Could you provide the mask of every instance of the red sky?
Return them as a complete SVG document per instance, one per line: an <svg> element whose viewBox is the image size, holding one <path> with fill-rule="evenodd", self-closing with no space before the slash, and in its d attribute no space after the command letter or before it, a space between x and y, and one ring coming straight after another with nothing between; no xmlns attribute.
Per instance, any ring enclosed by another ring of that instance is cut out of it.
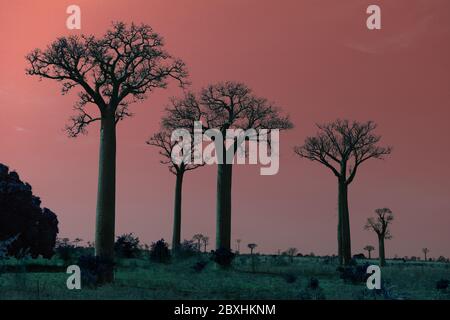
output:
<svg viewBox="0 0 450 320"><path fill-rule="evenodd" d="M336 252L337 186L334 176L322 166L297 158L291 149L315 132L314 124L341 118L377 121L384 143L394 146L394 152L387 160L367 162L350 188L350 207L353 253L361 252L364 245L377 243L375 235L363 230L364 221L378 207L390 207L397 216L391 230L395 238L387 243L388 256L421 255L421 248L428 247L432 256L450 256L450 150L449 146L450 68L450 4L449 0L343 1L321 0L186 0L130 1L100 0L48 1L2 0L0 6L0 161L18 171L23 179L31 184L45 205L57 213L60 221L60 236L92 240L94 231L98 152L98 125L92 125L88 135L75 139L66 138L63 128L71 114L75 95L61 96L59 84L25 75L25 54L35 48L43 48L57 37L74 33L65 27L67 5L78 4L82 11L82 33L101 35L113 21L148 23L165 38L168 51L187 62L194 89L222 80L234 80L246 82L258 94L278 103L291 116L296 128L281 135L281 161L279 174L273 177L261 176L257 166L238 166L233 176L233 239L242 238L244 243L256 242L260 251L271 252L296 246L303 253L331 254ZM146 244L162 237L170 240L174 184L174 177L159 162L158 152L145 144L146 139L157 130L161 113L170 96L181 94L173 84L170 90L158 92L143 103L132 106L135 117L120 123L118 130L118 161L117 234L135 232ZM182 237L187 238L199 232L215 237L215 190L216 168L208 166L185 176ZM370 31L365 27L366 9L369 4L379 4L382 10L382 31Z"/></svg>

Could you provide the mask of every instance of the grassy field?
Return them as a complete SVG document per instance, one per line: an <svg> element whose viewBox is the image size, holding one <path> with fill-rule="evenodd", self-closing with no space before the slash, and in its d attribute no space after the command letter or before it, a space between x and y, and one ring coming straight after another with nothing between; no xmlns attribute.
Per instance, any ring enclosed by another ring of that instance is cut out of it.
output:
<svg viewBox="0 0 450 320"><path fill-rule="evenodd" d="M388 265L382 269L382 277L385 289L377 293L366 289L364 283L354 284L344 282L336 270L337 264L318 257L295 257L292 262L288 257L258 256L256 260L256 271L252 272L250 256L241 255L236 258L231 269L225 271L210 261L203 271L197 273L192 267L198 260L207 260L207 255L179 260L175 260L167 264L152 263L147 259L122 259L117 263L115 283L93 289L68 290L66 286L67 276L62 261L55 258L51 260L33 260L19 261L11 258L3 262L0 274L0 299L295 299L414 299L450 299L450 290L436 290L436 282L442 279L450 279L450 263L388 261ZM308 286L311 278L319 279L319 289L312 289Z"/></svg>

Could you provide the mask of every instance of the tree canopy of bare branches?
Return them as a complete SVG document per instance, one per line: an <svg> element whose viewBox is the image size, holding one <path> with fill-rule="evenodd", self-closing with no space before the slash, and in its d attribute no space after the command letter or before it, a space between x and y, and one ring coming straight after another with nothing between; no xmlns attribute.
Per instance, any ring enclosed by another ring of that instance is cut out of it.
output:
<svg viewBox="0 0 450 320"><path fill-rule="evenodd" d="M25 57L30 66L26 69L27 74L53 80L61 83L63 96L77 88L78 99L73 108L77 111L66 128L69 136L74 137L87 132L87 126L94 122L100 121L100 152L95 249L96 255L110 261L114 256L115 200L116 140L116 126L119 121L132 115L128 108L131 103L143 100L155 90L165 88L171 79L175 80L183 87L186 83L187 74L184 62L175 58L165 51L162 37L147 25L128 25L117 21L102 37L90 36L78 36L60 37L43 50L35 49ZM111 264L104 281L110 283L113 279L113 269ZM93 110L88 107L95 106Z"/></svg>
<svg viewBox="0 0 450 320"><path fill-rule="evenodd" d="M251 129L266 129L268 133L273 129L285 130L294 127L288 117L283 115L278 107L266 99L256 96L249 87L242 83L229 81L210 85L202 89L199 94L190 92L180 99L173 99L169 118L165 118L163 123L164 127L173 129L182 128L191 128L194 121L202 121L203 131L210 129L215 129L220 131L225 138L228 129L241 129L245 131ZM217 203L216 210L217 220L216 249L223 248L230 250L231 246L231 198L232 164L226 159L232 159L238 149L247 140L236 137L231 145L227 147L227 142L224 138L221 146L216 146L224 156L223 163L218 164L217 187ZM257 137L248 137L252 139Z"/></svg>
<svg viewBox="0 0 450 320"><path fill-rule="evenodd" d="M386 264L385 259L385 245L384 240L388 240L392 238L391 232L390 231L389 226L394 219L394 215L392 211L388 208L382 208L374 210L376 215L377 216L368 218L365 228L367 230L373 230L377 234L379 243L379 252L380 266L384 266Z"/></svg>
<svg viewBox="0 0 450 320"><path fill-rule="evenodd" d="M348 264L351 260L351 248L348 201L348 187L353 181L361 165L370 159L382 159L391 153L392 148L379 146L381 136L374 133L377 126L374 122L370 121L362 123L355 121L351 122L347 120L337 120L330 123L317 125L318 129L318 133L314 136L306 138L304 144L294 148L295 153L302 158L317 162L323 165L330 170L337 177L339 189L338 196L339 201L338 208L338 253L341 264Z"/></svg>

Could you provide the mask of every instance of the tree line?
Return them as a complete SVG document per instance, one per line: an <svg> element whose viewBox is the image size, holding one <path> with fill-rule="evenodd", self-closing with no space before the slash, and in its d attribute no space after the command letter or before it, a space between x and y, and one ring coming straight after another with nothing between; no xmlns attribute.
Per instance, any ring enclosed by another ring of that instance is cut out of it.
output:
<svg viewBox="0 0 450 320"><path fill-rule="evenodd" d="M163 38L149 26L116 22L102 37L88 36L78 36L60 37L43 50L36 49L27 55L28 67L26 71L28 75L54 80L60 83L63 95L77 88L78 98L74 108L77 113L66 127L69 136L74 137L87 133L87 128L91 123L100 122L99 168L96 215L95 254L103 259L114 260L115 224L116 164L116 139L118 123L132 115L129 106L135 102L147 99L155 90L167 88L170 82L176 82L185 91L182 97L172 99L163 116L160 130L148 139L147 144L158 148L165 164L175 176L174 215L172 250L176 250L180 243L182 208L182 186L185 173L201 166L190 164L175 164L170 157L174 144L170 138L173 130L182 128L194 133L193 122L203 120L203 131L213 128L218 130L225 136L226 129L274 129L285 130L292 129L293 125L288 115L284 115L280 108L265 98L258 96L244 83L225 81L209 85L197 92L187 90L189 85L187 68L182 60L174 57L166 51ZM382 159L391 153L391 148L379 146L381 137L375 134L376 124L370 121L362 123L354 121L338 120L318 126L318 133L314 136L306 138L304 144L294 148L297 156L320 163L332 171L338 181L338 255L342 265L350 264L351 254L348 196L348 189L361 165L370 159ZM231 250L232 184L233 164L225 161L217 166L216 205L216 249ZM236 155L240 142L236 140L228 147L224 140L221 147L223 154ZM97 109L96 116L88 111L88 105L95 105ZM105 277L108 282L113 280L113 270ZM381 227L380 236L386 238L388 232ZM369 225L375 229L378 224Z"/></svg>

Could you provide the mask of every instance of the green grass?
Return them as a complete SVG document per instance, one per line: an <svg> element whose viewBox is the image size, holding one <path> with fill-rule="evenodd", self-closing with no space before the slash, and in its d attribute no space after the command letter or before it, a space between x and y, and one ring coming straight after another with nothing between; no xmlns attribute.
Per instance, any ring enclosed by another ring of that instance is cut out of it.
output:
<svg viewBox="0 0 450 320"><path fill-rule="evenodd" d="M120 260L117 266L115 283L94 289L69 290L65 287L68 275L63 272L27 272L26 269L32 265L63 266L59 259L18 261L13 259L7 260L4 264L15 267L15 272L0 272L0 299L281 299L324 298L332 300L337 299L383 299L382 295L377 295L365 289L365 284L354 285L343 281L336 270L337 264L325 264L322 258L298 257L291 263L288 258L275 258L267 256L258 256L255 273L251 272L251 259L247 256L240 256L234 261L233 268L224 271L211 262L201 273L195 272L191 267L200 259L206 259L206 256L173 261L168 264L153 263L145 259ZM440 292L435 288L437 280L450 278L450 263L389 261L389 266L382 268L382 278L394 299L450 299L450 291ZM312 276L320 281L321 295L315 290L305 289ZM288 283L283 275L287 274L297 278L294 283Z"/></svg>

